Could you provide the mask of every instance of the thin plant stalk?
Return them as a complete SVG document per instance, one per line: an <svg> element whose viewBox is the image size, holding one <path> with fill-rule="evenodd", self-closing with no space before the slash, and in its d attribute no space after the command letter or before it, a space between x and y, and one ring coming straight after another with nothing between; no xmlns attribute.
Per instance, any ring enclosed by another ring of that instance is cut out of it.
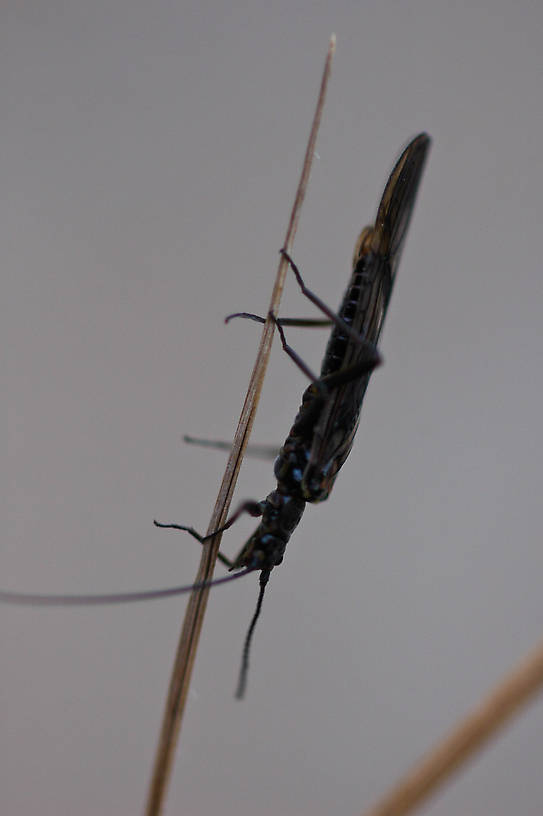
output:
<svg viewBox="0 0 543 816"><path fill-rule="evenodd" d="M363 816L403 816L414 811L434 793L479 750L516 714L524 708L543 687L543 640L532 652L517 664L468 716L464 719L440 742L377 803L363 814Z"/></svg>
<svg viewBox="0 0 543 816"><path fill-rule="evenodd" d="M209 592L209 586L191 593L187 607L173 667L145 811L146 816L158 816L162 811L172 770L175 753ZM232 498L243 456L252 427L270 353L275 326L269 317L264 326L255 363L224 475L207 532L211 533L225 523ZM315 113L306 150L302 171L288 225L283 247L288 252L291 248L297 228L301 207L305 196L335 48L335 35L330 40ZM212 577L220 545L221 534L208 541L202 549L202 557L194 582L198 584L209 581ZM277 314L288 266L286 259L281 255L268 311Z"/></svg>

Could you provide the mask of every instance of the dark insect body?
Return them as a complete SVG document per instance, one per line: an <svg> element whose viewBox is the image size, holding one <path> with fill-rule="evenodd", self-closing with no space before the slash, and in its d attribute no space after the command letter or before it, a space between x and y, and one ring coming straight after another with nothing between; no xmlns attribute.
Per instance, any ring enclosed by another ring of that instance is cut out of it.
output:
<svg viewBox="0 0 543 816"><path fill-rule="evenodd" d="M304 393L298 414L274 465L277 487L261 502L245 502L224 526L229 527L243 511L261 517L260 524L232 563L222 556L222 560L232 569L260 570L260 592L256 610L245 643L241 673L236 696L242 697L245 690L250 642L261 607L265 587L273 568L281 564L288 541L300 521L307 503L318 503L328 498L340 469L349 455L358 426L362 403L372 370L380 363L376 348L386 313L409 223L430 144L429 138L424 132L410 142L394 167L383 194L374 226L363 229L355 246L352 275L338 312L334 314L319 298L307 289L296 266L285 253L303 293L326 314L333 325L319 376L315 377L286 342L283 327L288 321L275 320L285 350L312 381ZM186 530L202 542L207 538L182 525L160 525ZM302 321L290 320L287 325L312 325L308 319ZM236 315L264 321L256 315L241 313Z"/></svg>
<svg viewBox="0 0 543 816"><path fill-rule="evenodd" d="M295 264L284 252L304 295L327 316L327 320L273 319L279 332L284 350L311 380L293 425L275 462L274 471L278 486L263 500L244 502L221 529L228 529L243 512L261 518L260 524L232 563L220 552L219 557L230 569L244 572L206 584L221 583L260 569L260 591L257 606L245 642L237 696L243 697L247 678L249 647L271 570L282 562L286 546L304 511L306 504L321 502L328 498L338 473L350 452L358 425L362 403L371 373L380 361L376 348L386 313L408 227L430 144L430 138L423 132L413 139L404 150L390 175L378 209L375 225L362 230L354 250L352 275L338 313L334 312L306 287ZM285 325L310 326L333 325L319 376L315 376L287 343L283 329ZM87 596L47 596L0 592L0 600L18 603L43 604L83 604L116 603L161 597L195 589L191 586L139 593ZM202 543L216 534L202 536L189 526L154 523L158 526L187 531ZM237 315L263 322L264 318L242 312Z"/></svg>

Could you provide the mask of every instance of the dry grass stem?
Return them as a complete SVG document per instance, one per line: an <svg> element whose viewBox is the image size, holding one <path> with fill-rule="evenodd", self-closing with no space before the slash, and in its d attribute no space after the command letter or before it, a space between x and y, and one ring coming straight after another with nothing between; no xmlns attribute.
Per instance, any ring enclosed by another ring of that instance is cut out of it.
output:
<svg viewBox="0 0 543 816"><path fill-rule="evenodd" d="M145 812L149 816L157 816L162 810L171 773L176 746L189 687L191 675L208 598L209 588L192 591L187 607L173 668ZM225 472L208 529L208 534L222 526L226 520L245 449L253 423L272 344L274 329L273 323L268 319L264 327L255 363ZM287 251L291 248L307 186L335 48L335 37L331 36L316 109L305 155L303 167L283 246ZM217 535L202 548L202 557L194 583L206 582L211 579L220 545L221 536ZM268 311L277 313L286 275L287 265L285 258L281 256Z"/></svg>
<svg viewBox="0 0 543 816"><path fill-rule="evenodd" d="M473 711L402 779L373 807L365 812L363 816L402 816L411 812L434 792L479 749L483 747L514 714L520 711L543 686L543 641L509 673L496 688L492 690L477 708Z"/></svg>

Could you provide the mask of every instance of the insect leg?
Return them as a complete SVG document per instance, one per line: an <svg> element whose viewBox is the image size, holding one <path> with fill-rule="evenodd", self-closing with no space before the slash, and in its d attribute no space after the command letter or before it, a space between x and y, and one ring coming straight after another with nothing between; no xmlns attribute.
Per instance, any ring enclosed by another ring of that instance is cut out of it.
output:
<svg viewBox="0 0 543 816"><path fill-rule="evenodd" d="M332 325L332 321L328 319L308 318L278 318L278 323L283 326L290 326L316 328L328 327ZM229 314L224 319L226 323L235 318L241 318L250 319L256 322L263 324L266 322L266 318L252 313L244 312Z"/></svg>
<svg viewBox="0 0 543 816"><path fill-rule="evenodd" d="M377 350L373 344L361 340L361 344L365 353L362 359L344 369L324 377L316 377L313 373L300 357L287 343L282 326L274 319L283 347L285 351L308 378L317 386L319 390L323 390L323 394L331 389L357 378L362 375L371 373L381 362L381 358Z"/></svg>
<svg viewBox="0 0 543 816"><path fill-rule="evenodd" d="M280 335L282 345L284 350L295 363L310 380L315 381L319 378L315 375L286 341L286 338L282 327L286 325L301 327L328 327L332 324L331 320L316 319L308 318L277 318L270 313ZM231 319L239 317L253 320L262 324L266 322L266 318L252 313L241 312L229 315L225 318L225 322L229 322Z"/></svg>
<svg viewBox="0 0 543 816"><path fill-rule="evenodd" d="M318 380L319 384L324 387L327 391L356 379L365 374L369 374L377 367L381 364L381 359L374 346L368 343L368 356L343 369L323 377Z"/></svg>
<svg viewBox="0 0 543 816"><path fill-rule="evenodd" d="M193 527L172 523L165 524L154 520L154 525L160 528L167 529L173 529L187 532L202 544L212 538L219 533L221 533L230 528L241 515L245 512L254 517L260 517L263 512L262 502L253 501L249 500L242 503L229 518L224 525L208 535L202 535L196 531ZM218 557L220 561L230 568L233 566L233 562L221 553L219 552Z"/></svg>
<svg viewBox="0 0 543 816"><path fill-rule="evenodd" d="M298 268L286 250L281 249L280 252L288 262L294 274L302 292L315 306L328 316L331 322L337 326L354 340L359 346L368 346L368 353L370 348L374 349L374 354L377 354L374 346L365 340L335 312L322 301L319 297L306 287Z"/></svg>
<svg viewBox="0 0 543 816"><path fill-rule="evenodd" d="M281 446L261 444L249 444L245 450L245 455L270 461L276 460ZM232 447L232 443L227 441L219 440L211 440L203 438L195 438L185 434L182 439L185 443L219 450L230 451Z"/></svg>
<svg viewBox="0 0 543 816"><path fill-rule="evenodd" d="M283 349L287 354L307 377L314 382L318 380L318 378L286 341L286 338L282 326L277 318L270 312L270 315L277 328L281 341Z"/></svg>

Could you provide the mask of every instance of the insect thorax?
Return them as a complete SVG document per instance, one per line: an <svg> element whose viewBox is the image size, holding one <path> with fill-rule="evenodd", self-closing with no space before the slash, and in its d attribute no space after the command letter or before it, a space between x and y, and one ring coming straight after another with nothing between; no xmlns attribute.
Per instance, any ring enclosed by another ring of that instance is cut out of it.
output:
<svg viewBox="0 0 543 816"><path fill-rule="evenodd" d="M246 566L252 569L270 570L282 562L285 549L292 533L299 523L306 504L304 500L289 493L284 493L279 490L273 490L262 503L263 509L262 520L255 531L247 542L236 562L236 566Z"/></svg>

